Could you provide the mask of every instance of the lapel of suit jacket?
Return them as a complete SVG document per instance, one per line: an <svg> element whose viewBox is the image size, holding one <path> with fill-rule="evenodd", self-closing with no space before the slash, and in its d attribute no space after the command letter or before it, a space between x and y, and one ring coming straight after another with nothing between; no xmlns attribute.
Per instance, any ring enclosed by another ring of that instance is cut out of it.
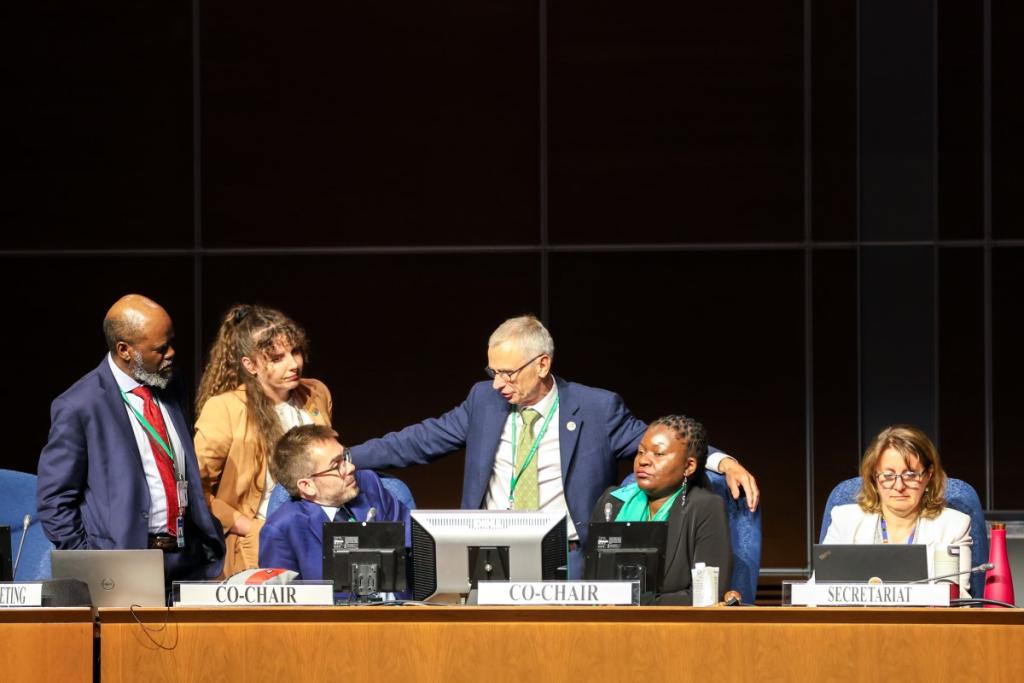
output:
<svg viewBox="0 0 1024 683"><path fill-rule="evenodd" d="M559 445L563 490L566 486L567 474L575 454L579 433L583 426L582 416L579 415L580 405L571 390L568 383L559 377L555 376L559 399ZM572 428L567 427L571 424Z"/></svg>
<svg viewBox="0 0 1024 683"><path fill-rule="evenodd" d="M322 548L323 532L323 523L330 521L320 505L316 503L306 500L300 500L299 503L302 507L302 511L306 517L308 526L315 538L317 548Z"/></svg>
<svg viewBox="0 0 1024 683"><path fill-rule="evenodd" d="M481 432L487 439L481 443L483 450L472 460L483 465L479 470L482 483L482 490L486 496L487 486L496 461L497 452L501 442L501 438L505 425L512 410L512 406L496 392L487 396L487 406L484 412ZM467 451L467 468L471 457Z"/></svg>
<svg viewBox="0 0 1024 683"><path fill-rule="evenodd" d="M359 520L365 520L370 507L374 506L375 491L370 491L374 484L369 476L364 476L362 471L356 471L356 482L359 488L359 494L346 504L353 517ZM376 518L383 522L385 517L383 509L378 508L376 512Z"/></svg>
<svg viewBox="0 0 1024 683"><path fill-rule="evenodd" d="M858 525L854 535L854 543L867 544L873 544L875 540L875 535L879 522L879 517L878 513L864 514L861 524Z"/></svg>
<svg viewBox="0 0 1024 683"><path fill-rule="evenodd" d="M917 528L914 542L920 544L930 544L936 541L939 536L936 532L938 526L936 523L938 518L927 518L921 515L918 519Z"/></svg>
<svg viewBox="0 0 1024 683"><path fill-rule="evenodd" d="M677 558L680 547L680 542L686 532L684 528L684 520L688 517L685 506L680 506L680 502L678 498L673 503L673 509L669 512L667 532L665 568L663 568L663 575L668 575L668 568L672 567ZM688 558L679 558L683 561L688 563Z"/></svg>
<svg viewBox="0 0 1024 683"><path fill-rule="evenodd" d="M327 417L323 412L318 402L318 398L307 383L307 380L300 380L300 384L295 390L298 394L299 399L302 403L302 409L312 417L315 424L327 425Z"/></svg>
<svg viewBox="0 0 1024 683"><path fill-rule="evenodd" d="M99 381L104 398L114 418L114 425L125 448L109 450L108 455L124 454L126 462L122 464L131 471L135 472L141 476L129 477L129 484L135 488L137 494L142 496L147 510L151 504L149 490L145 482L145 473L142 463L142 459L128 413L118 384L105 356L98 369Z"/></svg>

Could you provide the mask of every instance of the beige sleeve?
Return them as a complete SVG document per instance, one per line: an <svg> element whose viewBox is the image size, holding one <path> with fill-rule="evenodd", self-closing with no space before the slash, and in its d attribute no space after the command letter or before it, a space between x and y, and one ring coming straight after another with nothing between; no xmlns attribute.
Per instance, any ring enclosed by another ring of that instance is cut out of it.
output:
<svg viewBox="0 0 1024 683"><path fill-rule="evenodd" d="M221 523L226 533L233 525L238 518L242 513L216 497L215 493L219 485L225 462L233 442L233 433L231 423L231 413L227 401L228 396L224 394L210 398L204 406L195 426L194 444L205 495L212 513Z"/></svg>

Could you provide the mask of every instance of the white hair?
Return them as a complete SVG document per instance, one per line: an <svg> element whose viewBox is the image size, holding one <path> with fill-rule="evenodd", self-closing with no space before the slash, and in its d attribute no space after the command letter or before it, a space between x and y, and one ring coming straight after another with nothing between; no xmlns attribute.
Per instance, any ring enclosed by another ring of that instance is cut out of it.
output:
<svg viewBox="0 0 1024 683"><path fill-rule="evenodd" d="M508 341L514 342L527 356L535 356L543 354L553 357L554 351L554 343L551 335L541 322L533 315L526 315L508 319L502 323L491 335L488 342L489 349Z"/></svg>

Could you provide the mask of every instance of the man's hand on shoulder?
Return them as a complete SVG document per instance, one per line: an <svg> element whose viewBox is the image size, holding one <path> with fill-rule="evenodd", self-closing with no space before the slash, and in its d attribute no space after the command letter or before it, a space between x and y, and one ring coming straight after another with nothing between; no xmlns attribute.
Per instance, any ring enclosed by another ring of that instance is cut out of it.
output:
<svg viewBox="0 0 1024 683"><path fill-rule="evenodd" d="M745 493L749 509L753 512L759 504L759 491L754 476L741 465L735 458L725 456L717 468L726 478L726 482L734 499L738 500L741 494L740 489Z"/></svg>

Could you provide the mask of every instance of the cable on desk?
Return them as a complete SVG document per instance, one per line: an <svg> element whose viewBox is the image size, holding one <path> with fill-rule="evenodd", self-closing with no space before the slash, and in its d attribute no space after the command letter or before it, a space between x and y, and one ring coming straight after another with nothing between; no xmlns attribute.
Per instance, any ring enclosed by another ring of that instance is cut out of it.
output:
<svg viewBox="0 0 1024 683"><path fill-rule="evenodd" d="M167 646L157 642L151 634L166 631L169 621L170 611L170 607L165 607L164 623L158 628L151 628L141 620L140 615L136 613L135 609L142 606L137 604L132 604L129 608L130 613L138 625L142 627L143 631L148 639L156 646L161 649L168 651L174 650L177 645L177 633L173 645Z"/></svg>

